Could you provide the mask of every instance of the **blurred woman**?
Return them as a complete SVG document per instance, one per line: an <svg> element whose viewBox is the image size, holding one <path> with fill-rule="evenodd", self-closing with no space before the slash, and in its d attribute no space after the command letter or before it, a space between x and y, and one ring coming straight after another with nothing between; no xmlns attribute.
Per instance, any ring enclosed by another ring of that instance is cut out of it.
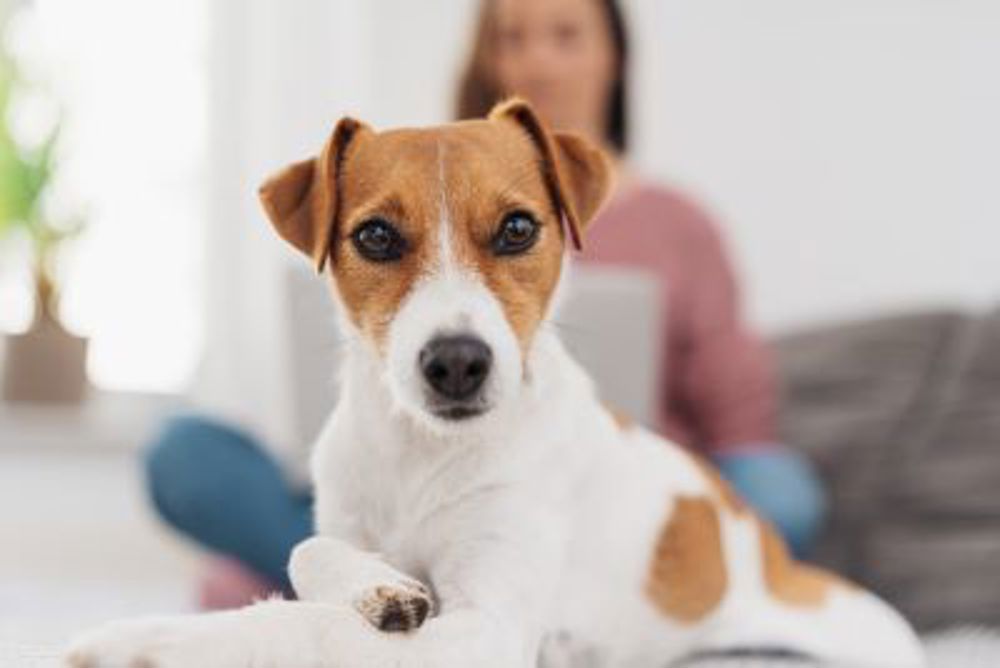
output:
<svg viewBox="0 0 1000 668"><path fill-rule="evenodd" d="M823 510L822 491L805 459L778 442L775 431L775 388L766 348L742 321L734 275L714 225L700 208L675 191L648 181L628 166L627 64L628 40L619 6L610 0L485 0L482 7L472 54L460 87L457 112L460 117L482 117L494 103L511 92L525 96L555 129L578 131L604 146L616 160L617 190L589 230L583 261L645 269L663 282L666 302L659 404L660 428L677 442L706 453L750 503L777 525L798 555L805 552L815 536ZM312 533L311 498L307 490L295 489L261 443L237 427L201 417L183 417L170 421L148 449L147 472L152 498L162 517L185 535L226 558L210 568L202 589L202 604L209 608L242 605L272 588L289 589L285 568L291 548Z"/></svg>
<svg viewBox="0 0 1000 668"><path fill-rule="evenodd" d="M514 93L527 99L554 129L580 133L603 146L613 157L617 174L617 189L588 231L582 261L644 269L662 282L666 317L662 332L663 364L658 402L660 429L677 442L707 454L748 501L778 526L798 556L806 553L817 532L824 510L823 492L806 459L778 442L776 432L776 393L770 360L763 344L742 319L736 278L715 225L703 210L681 193L643 178L628 164L628 35L620 6L614 0L483 0L472 52L458 91L456 115L460 118L482 117L496 101Z"/></svg>

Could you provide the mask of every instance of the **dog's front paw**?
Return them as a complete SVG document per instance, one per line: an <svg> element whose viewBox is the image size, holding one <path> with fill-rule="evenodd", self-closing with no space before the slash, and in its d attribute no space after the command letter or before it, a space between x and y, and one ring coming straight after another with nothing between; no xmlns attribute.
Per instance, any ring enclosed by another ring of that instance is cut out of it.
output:
<svg viewBox="0 0 1000 668"><path fill-rule="evenodd" d="M407 580L394 585L380 585L366 592L354 602L355 609L375 627L385 632L407 632L419 628L433 610L433 598L428 588L414 580Z"/></svg>
<svg viewBox="0 0 1000 668"><path fill-rule="evenodd" d="M65 654L63 664L67 668L199 668L207 665L204 660L210 653L196 637L192 628L174 619L150 619L114 622L87 633L75 640Z"/></svg>

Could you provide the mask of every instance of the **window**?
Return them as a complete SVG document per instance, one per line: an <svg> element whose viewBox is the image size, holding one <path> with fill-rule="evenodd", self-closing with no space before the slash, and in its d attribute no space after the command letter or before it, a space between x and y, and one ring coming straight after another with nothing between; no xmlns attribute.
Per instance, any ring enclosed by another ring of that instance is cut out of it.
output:
<svg viewBox="0 0 1000 668"><path fill-rule="evenodd" d="M126 0L36 0L25 5L7 35L13 51L54 90L64 113L56 186L53 192L58 208L76 207L86 218L89 227L76 244L65 283L61 314L67 327L90 338L88 370L92 382L100 388L127 391L175 392L183 389L192 376L199 357L202 334L202 207L207 116L206 45L209 4L199 0L137 2ZM16 319L26 319L27 308L11 308L0 327L17 327ZM10 276L0 295L14 304Z"/></svg>

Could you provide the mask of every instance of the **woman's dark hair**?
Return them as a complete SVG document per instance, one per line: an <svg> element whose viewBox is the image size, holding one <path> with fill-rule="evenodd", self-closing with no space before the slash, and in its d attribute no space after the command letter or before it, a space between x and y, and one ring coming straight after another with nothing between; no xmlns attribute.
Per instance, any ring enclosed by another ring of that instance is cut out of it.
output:
<svg viewBox="0 0 1000 668"><path fill-rule="evenodd" d="M482 0L471 53L466 67L460 80L456 102L456 119L480 118L486 115L492 107L511 92L502 90L494 71L494 46L496 39L496 20L493 0ZM627 78L628 34L622 10L617 0L597 0L601 6L609 31L615 58L615 76L609 96L604 139L617 150L624 153L628 145Z"/></svg>

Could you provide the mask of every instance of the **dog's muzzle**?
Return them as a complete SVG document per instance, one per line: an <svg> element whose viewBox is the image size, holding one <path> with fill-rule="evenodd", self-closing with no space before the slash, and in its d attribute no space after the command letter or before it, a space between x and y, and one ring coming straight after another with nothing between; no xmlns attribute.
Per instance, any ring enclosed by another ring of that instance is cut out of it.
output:
<svg viewBox="0 0 1000 668"><path fill-rule="evenodd" d="M486 408L483 396L483 388L491 370L493 355L489 346L479 338L471 335L437 336L426 344L419 353L418 364L430 394L429 401L432 412L445 419L456 420L472 417L484 412Z"/></svg>

